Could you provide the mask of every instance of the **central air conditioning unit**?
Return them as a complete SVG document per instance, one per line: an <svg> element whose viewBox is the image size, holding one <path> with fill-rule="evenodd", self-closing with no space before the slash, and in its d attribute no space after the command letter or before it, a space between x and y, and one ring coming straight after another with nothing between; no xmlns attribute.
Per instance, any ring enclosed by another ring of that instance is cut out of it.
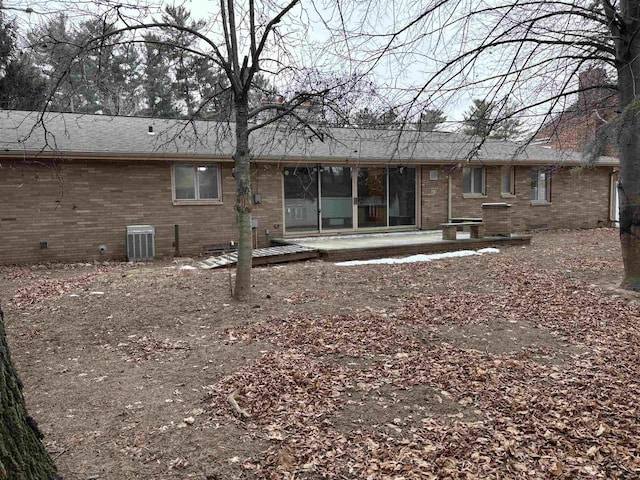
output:
<svg viewBox="0 0 640 480"><path fill-rule="evenodd" d="M127 251L127 257L128 261L146 261L154 259L155 251L155 228L150 225L132 225L127 227L126 243Z"/></svg>

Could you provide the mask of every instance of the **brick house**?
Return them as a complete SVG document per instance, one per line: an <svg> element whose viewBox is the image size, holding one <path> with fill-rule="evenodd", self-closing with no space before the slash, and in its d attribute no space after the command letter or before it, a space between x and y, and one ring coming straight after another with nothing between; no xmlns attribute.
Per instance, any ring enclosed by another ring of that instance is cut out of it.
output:
<svg viewBox="0 0 640 480"><path fill-rule="evenodd" d="M535 145L545 145L553 149L578 152L585 152L599 135L599 141L603 143L602 150L605 155L617 157L618 153L611 136L613 131L606 131L606 125L618 116L618 104L617 89L609 80L604 68L595 67L579 73L579 91L577 101L553 118L541 128L534 140ZM612 193L610 201L611 216L615 223L618 219L617 175L613 175L612 180Z"/></svg>
<svg viewBox="0 0 640 480"><path fill-rule="evenodd" d="M603 156L594 167L580 168L580 154L490 140L479 146L476 139L453 133L379 130L329 129L322 140L303 132L265 128L252 133L252 166L253 216L257 246L267 246L272 238L315 234L435 229L452 217L482 217L482 203L508 202L515 231L537 228L591 228L610 224L611 178L618 160ZM49 113L44 126L35 126L37 113L1 111L0 122L0 264L126 258L126 227L134 225L152 225L155 230L155 257L182 255L201 255L203 247L237 240L232 152L233 136L227 125L210 122L181 123L174 120Z"/></svg>
<svg viewBox="0 0 640 480"><path fill-rule="evenodd" d="M616 89L608 79L606 72L603 68L592 68L579 74L579 91L577 101L555 116L539 130L534 142L539 145L545 145L558 150L581 152L593 141L604 125L612 120L617 116L618 102ZM608 142L604 151L606 155L617 156L615 147Z"/></svg>

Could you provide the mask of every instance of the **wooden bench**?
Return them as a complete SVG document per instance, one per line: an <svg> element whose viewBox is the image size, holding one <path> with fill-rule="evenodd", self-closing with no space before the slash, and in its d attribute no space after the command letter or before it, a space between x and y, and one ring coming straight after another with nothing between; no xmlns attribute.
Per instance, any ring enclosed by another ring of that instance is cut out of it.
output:
<svg viewBox="0 0 640 480"><path fill-rule="evenodd" d="M457 240L457 235L458 227L469 227L470 233L470 238L480 239L484 237L484 226L483 222L472 221L468 222L450 222L441 224L443 240Z"/></svg>

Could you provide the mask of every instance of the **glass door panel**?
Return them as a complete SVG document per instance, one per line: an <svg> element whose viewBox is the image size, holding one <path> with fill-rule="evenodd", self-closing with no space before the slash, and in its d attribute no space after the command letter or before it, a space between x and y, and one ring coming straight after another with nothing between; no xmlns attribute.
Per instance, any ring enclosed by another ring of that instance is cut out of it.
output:
<svg viewBox="0 0 640 480"><path fill-rule="evenodd" d="M364 168L358 168L357 185L358 225L359 228L375 227L382 227L387 226L387 180L386 167L368 167Z"/></svg>
<svg viewBox="0 0 640 480"><path fill-rule="evenodd" d="M291 232L318 231L318 189L317 168L297 167L285 167L283 171L284 179L284 198L285 220L285 231Z"/></svg>
<svg viewBox="0 0 640 480"><path fill-rule="evenodd" d="M321 208L322 230L328 230L353 228L353 202L352 179L352 167L323 167L321 170L321 184L320 188L321 194Z"/></svg>
<svg viewBox="0 0 640 480"><path fill-rule="evenodd" d="M397 167L395 168L389 168L389 226L410 225L416 225L416 168Z"/></svg>

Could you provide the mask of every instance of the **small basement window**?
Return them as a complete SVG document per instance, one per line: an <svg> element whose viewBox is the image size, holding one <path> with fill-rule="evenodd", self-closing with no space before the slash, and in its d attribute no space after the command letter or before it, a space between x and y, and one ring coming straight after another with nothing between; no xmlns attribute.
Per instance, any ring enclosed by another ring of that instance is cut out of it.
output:
<svg viewBox="0 0 640 480"><path fill-rule="evenodd" d="M217 164L174 164L172 169L173 175L173 199L178 202L201 201L221 201L221 194L219 168Z"/></svg>

